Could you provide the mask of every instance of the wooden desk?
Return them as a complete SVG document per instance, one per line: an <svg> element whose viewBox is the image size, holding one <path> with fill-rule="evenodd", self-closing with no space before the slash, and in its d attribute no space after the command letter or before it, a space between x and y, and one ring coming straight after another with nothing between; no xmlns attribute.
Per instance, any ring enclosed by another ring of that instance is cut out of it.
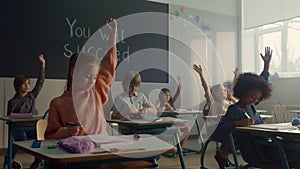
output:
<svg viewBox="0 0 300 169"><path fill-rule="evenodd" d="M111 152L100 150L99 149L93 153L81 154L76 154L70 153L59 147L57 147L54 149L48 149L48 146L52 146L56 144L59 140L48 140L42 141L40 148L31 148L32 142L34 141L23 141L13 142L14 146L20 150L36 157L54 165L54 168L67 167L80 167L101 164L117 163L121 162L134 161L148 160L152 162L153 166L159 169L159 167L156 161L157 154L159 154L173 148L173 145L167 143L155 137L152 137L148 135L141 135L141 140L134 140L133 135L129 136L112 136L115 137L125 137L130 139L130 144L126 144L122 146L123 152ZM121 145L117 143L107 143L100 146L115 148ZM137 150L133 150L134 147Z"/></svg>
<svg viewBox="0 0 300 169"><path fill-rule="evenodd" d="M263 113L267 113L269 111L262 109L257 109L256 111L260 113L260 114Z"/></svg>
<svg viewBox="0 0 300 169"><path fill-rule="evenodd" d="M161 117L170 117L172 116L177 117L179 114L179 116L182 115L197 115L203 112L202 110L193 110L181 109L178 109L170 111L165 111L161 113Z"/></svg>
<svg viewBox="0 0 300 169"><path fill-rule="evenodd" d="M297 114L297 115L300 119L300 110L288 110L289 113L292 113Z"/></svg>
<svg viewBox="0 0 300 169"><path fill-rule="evenodd" d="M179 109L175 109L177 110L169 111L165 111L161 113L161 117L172 117L184 119L188 119L187 120L192 118L195 122L197 130L199 136L201 137L201 133L200 126L198 118L199 114L201 114L204 112L201 110L195 110Z"/></svg>
<svg viewBox="0 0 300 169"><path fill-rule="evenodd" d="M266 119L270 119L274 117L273 115L261 114L260 113L260 117L265 121Z"/></svg>
<svg viewBox="0 0 300 169"><path fill-rule="evenodd" d="M200 127L199 120L198 121L199 114L201 114L204 112L201 110L193 110L181 109L177 109L175 110L169 111L165 111L161 113L161 117L173 117L182 119L187 120L193 120L196 126L196 127L198 134L199 137L202 143L203 143L203 139ZM193 153L191 154L200 153L202 149L198 150L186 149L188 153ZM193 126L189 127L192 128L192 127Z"/></svg>
<svg viewBox="0 0 300 169"><path fill-rule="evenodd" d="M13 139L12 134L12 130L13 128L22 129L35 129L36 127L36 122L44 116L34 115L34 118L24 119L12 119L8 116L4 116L0 117L0 121L1 120L5 121L8 126L8 141L7 139L8 145L8 169L10 169L12 168L11 164L12 160L12 143ZM4 164L3 168L7 167L6 166L6 164L4 160Z"/></svg>
<svg viewBox="0 0 300 169"><path fill-rule="evenodd" d="M285 152L284 145L280 139L277 138L279 137L285 139L297 141L299 143L293 148L297 149L296 148L300 150L300 143L299 145L300 139L300 130L294 129L281 129L283 130L270 129L255 127L237 127L236 126L235 131L242 132L247 132L251 134L256 136L267 137L272 139L272 144L273 142L276 148L277 146L279 153L280 157L282 161L283 168L285 169L289 169L289 167Z"/></svg>
<svg viewBox="0 0 300 169"><path fill-rule="evenodd" d="M160 120L156 121L132 120L134 121L113 120L107 120L107 122L112 123L118 123L119 128L121 128L126 129L125 134L150 134L157 135L162 133L168 130L169 131L174 135L174 142L176 145L178 152L181 164L182 169L185 169L184 158L183 159L182 147L181 147L177 128L174 126L177 124L182 124L186 122L185 120L178 119L170 117L161 117Z"/></svg>

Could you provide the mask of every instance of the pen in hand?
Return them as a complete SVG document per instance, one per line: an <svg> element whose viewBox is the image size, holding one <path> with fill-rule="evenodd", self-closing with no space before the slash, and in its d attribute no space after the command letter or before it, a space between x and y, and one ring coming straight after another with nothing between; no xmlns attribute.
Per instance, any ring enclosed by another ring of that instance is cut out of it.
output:
<svg viewBox="0 0 300 169"><path fill-rule="evenodd" d="M248 124L246 125L254 125L255 123L255 121L250 117L246 111L244 111L244 115L246 116L248 120L247 121Z"/></svg>
<svg viewBox="0 0 300 169"><path fill-rule="evenodd" d="M245 116L249 119L251 119L251 117L245 112L244 111Z"/></svg>

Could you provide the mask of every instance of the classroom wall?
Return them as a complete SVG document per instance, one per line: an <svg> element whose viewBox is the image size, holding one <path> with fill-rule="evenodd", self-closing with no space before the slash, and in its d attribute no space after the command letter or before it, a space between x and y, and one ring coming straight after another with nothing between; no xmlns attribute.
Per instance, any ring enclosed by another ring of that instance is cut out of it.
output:
<svg viewBox="0 0 300 169"><path fill-rule="evenodd" d="M268 110L268 113L272 113L272 105L275 101L279 101L281 104L286 105L300 105L299 94L300 78L271 78L270 81L273 87L272 95L271 98L265 101L263 101L258 105L258 109L263 109Z"/></svg>
<svg viewBox="0 0 300 169"><path fill-rule="evenodd" d="M147 0L150 1L164 3L173 5L182 6L186 7L191 8L208 11L226 15L233 16L238 16L238 11L237 13L238 5L237 0L227 0L223 1L217 0Z"/></svg>
<svg viewBox="0 0 300 169"><path fill-rule="evenodd" d="M195 64L200 64L206 77L207 82L210 86L228 81L232 81L233 75L232 71L237 63L238 19L235 17L214 12L185 7L183 8L177 5L169 5L169 13L176 13L180 16L169 19L169 68L169 72L173 77L180 76L183 78L182 101L182 108L203 108L198 104L204 101L204 94L203 89L199 80L199 75L193 70L192 65ZM209 26L205 28L203 25Z"/></svg>

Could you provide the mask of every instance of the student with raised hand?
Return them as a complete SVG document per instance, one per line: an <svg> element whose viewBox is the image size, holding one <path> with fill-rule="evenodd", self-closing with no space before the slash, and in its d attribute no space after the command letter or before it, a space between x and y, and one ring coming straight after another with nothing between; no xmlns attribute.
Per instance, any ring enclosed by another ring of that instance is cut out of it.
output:
<svg viewBox="0 0 300 169"><path fill-rule="evenodd" d="M46 62L43 54L38 54L38 59L41 65L38 79L33 89L30 92L30 79L24 75L19 75L15 76L14 81L14 86L16 93L13 97L13 98L8 101L7 114L9 116L13 113L24 113L35 114L36 109L35 102L37 101L35 101L42 88L45 78L45 68ZM13 129L13 137L15 141L23 141L28 139L26 138L36 138L36 130L34 130ZM39 159L35 158L34 162L32 163L30 167L31 169L38 168L40 161ZM17 168L22 168L22 166L20 162L13 160L12 164L12 168L16 169ZM14 159L17 153L17 149L13 147L12 150L12 159ZM8 159L7 154L8 156L7 151L5 158L6 163Z"/></svg>
<svg viewBox="0 0 300 169"><path fill-rule="evenodd" d="M124 91L114 99L114 105L113 109L114 113L113 117L121 119L127 119L148 118L152 118L157 116L157 111L155 107L147 98L143 93L138 91L141 84L141 77L139 73L135 71L129 71L124 78L122 82L123 89Z"/></svg>
<svg viewBox="0 0 300 169"><path fill-rule="evenodd" d="M238 101L237 99L233 97L233 89L234 85L236 82L236 80L239 74L239 69L237 66L233 71L234 76L232 82L224 82L223 84L227 90L227 100L231 103L229 104L233 104L237 102Z"/></svg>
<svg viewBox="0 0 300 169"><path fill-rule="evenodd" d="M157 110L160 112L166 111L170 111L175 110L175 103L179 97L181 92L182 84L181 78L178 75L177 79L178 85L177 90L174 96L172 98L170 90L166 88L161 89L158 100L156 106Z"/></svg>
<svg viewBox="0 0 300 169"><path fill-rule="evenodd" d="M80 54L74 53L69 60L69 66L66 89L62 95L51 100L48 121L48 125L46 129L45 136L46 139L61 139L73 136L79 136L89 134L106 134L106 120L104 116L103 106L108 100L109 92L114 80L115 74L115 69L117 64L116 45L117 22L114 18L109 18L106 23L110 36L109 45L110 48L103 58L101 66L99 66L101 60L89 54L81 53ZM74 122L81 123L85 128L81 128L78 126L69 126L67 122ZM77 66L75 70L75 62Z"/></svg>
<svg viewBox="0 0 300 169"><path fill-rule="evenodd" d="M165 88L161 89L161 91L159 95L159 98L156 105L156 108L158 112L169 111L175 110L175 103L179 97L181 93L182 83L181 77L178 76L177 79L178 85L177 90L173 98L171 95L171 93L169 89ZM184 124L180 124L176 126L180 129L179 134L181 136L180 141L181 146L183 147L187 140L190 134L190 128ZM181 134L180 132L181 130Z"/></svg>
<svg viewBox="0 0 300 169"><path fill-rule="evenodd" d="M209 111L210 112L206 115L219 115L221 116L225 114L229 105L229 103L226 98L227 98L227 91L225 87L221 84L218 84L211 87L211 89L209 89L209 88L203 74L202 67L199 65L194 64L193 67L193 68L199 75L205 94L206 101L210 108Z"/></svg>

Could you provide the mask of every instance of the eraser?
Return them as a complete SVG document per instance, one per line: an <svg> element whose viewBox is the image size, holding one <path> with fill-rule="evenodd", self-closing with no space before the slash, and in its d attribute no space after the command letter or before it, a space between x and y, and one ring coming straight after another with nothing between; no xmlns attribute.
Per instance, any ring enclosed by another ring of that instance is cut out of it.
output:
<svg viewBox="0 0 300 169"><path fill-rule="evenodd" d="M47 147L49 148L47 149L55 149L56 147L56 145L52 145Z"/></svg>

